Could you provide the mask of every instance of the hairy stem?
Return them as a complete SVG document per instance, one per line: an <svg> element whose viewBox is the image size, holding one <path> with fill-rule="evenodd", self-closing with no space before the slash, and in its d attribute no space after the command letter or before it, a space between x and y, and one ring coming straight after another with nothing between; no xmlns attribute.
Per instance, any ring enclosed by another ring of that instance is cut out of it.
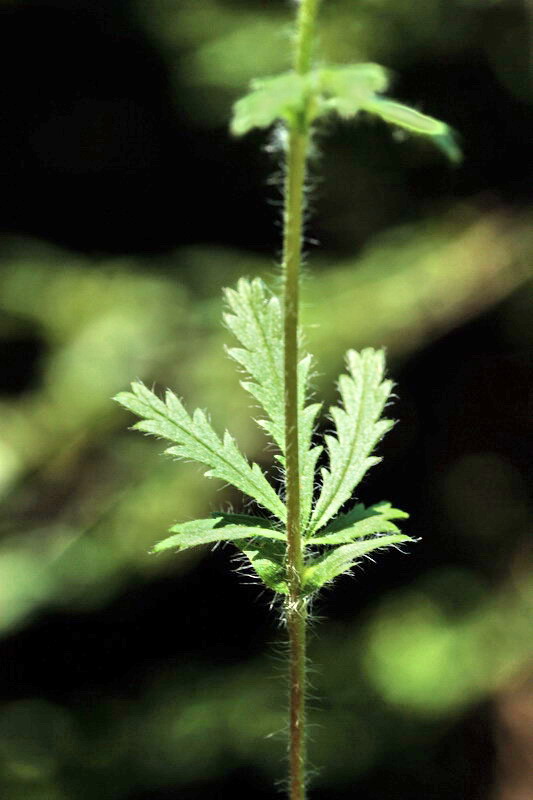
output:
<svg viewBox="0 0 533 800"><path fill-rule="evenodd" d="M303 189L307 143L307 133L296 130L290 133L287 167L284 257L284 362L285 384L287 522L287 564L289 591L287 602L287 617L290 657L290 723L289 732L290 800L303 800L305 792L305 644L306 610L305 600L301 596L301 583L303 562L300 520L300 478L298 444L298 415L297 392L299 275L300 268L303 206Z"/></svg>
<svg viewBox="0 0 533 800"><path fill-rule="evenodd" d="M290 694L289 723L289 800L305 800L306 785L305 752L306 629L306 602L301 590L303 559L300 517L300 472L298 442L298 389L297 384L298 348L299 287L301 262L306 165L309 146L309 125L306 113L289 124L289 136L286 165L283 247L284 307L284 358L287 519L287 577L289 588L287 603L287 619L289 642L289 672ZM297 22L294 68L299 74L305 74L310 69L315 19L319 0L300 0Z"/></svg>

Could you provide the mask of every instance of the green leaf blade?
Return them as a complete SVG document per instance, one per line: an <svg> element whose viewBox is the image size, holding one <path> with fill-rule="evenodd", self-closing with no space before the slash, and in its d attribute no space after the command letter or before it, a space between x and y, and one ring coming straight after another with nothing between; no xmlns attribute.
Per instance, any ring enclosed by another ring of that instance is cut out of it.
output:
<svg viewBox="0 0 533 800"><path fill-rule="evenodd" d="M216 511L211 514L211 518L220 520L220 525L224 524L229 525L242 525L255 528L258 527L274 531L280 532L279 523L275 524L272 520L257 516L241 513L226 512Z"/></svg>
<svg viewBox="0 0 533 800"><path fill-rule="evenodd" d="M195 461L209 468L205 474L231 484L252 498L284 522L286 514L285 506L257 464L249 464L238 448L232 436L226 431L222 440L213 429L205 413L197 409L191 417L186 411L181 402L172 392L168 391L164 403L140 382L132 383L132 392L118 394L115 400L134 413L143 417L133 427L146 433L166 439L173 443L165 452L180 459Z"/></svg>
<svg viewBox="0 0 533 800"><path fill-rule="evenodd" d="M409 514L399 509L392 507L391 503L386 501L382 501L367 508L361 503L355 505L349 512L339 515L329 522L327 526L321 530L323 535L344 530L365 521L370 518L376 522L382 520L409 519ZM315 537L310 541L315 541Z"/></svg>
<svg viewBox="0 0 533 800"><path fill-rule="evenodd" d="M243 381L241 385L262 405L268 419L263 421L263 425L281 451L285 449L283 358L283 350L279 343L283 341L283 324L281 307L278 299L272 296L261 279L250 280L240 279L235 289L227 289L225 295L229 311L224 316L225 323L243 348L229 348L228 353L246 372L251 380Z"/></svg>
<svg viewBox="0 0 533 800"><path fill-rule="evenodd" d="M250 92L235 103L231 124L231 130L234 135L239 136L245 134L254 128L267 128L279 119L289 119L304 107L307 88L307 83L304 76L300 76L295 72L287 72L274 77L254 81Z"/></svg>
<svg viewBox="0 0 533 800"><path fill-rule="evenodd" d="M453 164L459 164L462 160L462 155L455 132L445 123L408 106L399 103L385 97L372 96L361 106L367 111L381 117L384 121L398 126L414 134L429 136L436 146L440 148Z"/></svg>
<svg viewBox="0 0 533 800"><path fill-rule="evenodd" d="M280 463L284 465L285 445L284 351L283 346L283 317L280 303L277 297L271 295L265 284L259 278L252 281L241 279L236 288L225 290L228 310L224 317L225 323L242 346L228 349L228 353L248 374L249 380L240 381L243 388L249 392L264 410L266 417L257 420L281 452ZM311 511L315 478L315 467L321 448L312 447L313 428L320 404L306 404L312 361L311 356L307 354L300 359L298 366L299 459L301 470L301 519L303 529L307 524Z"/></svg>
<svg viewBox="0 0 533 800"><path fill-rule="evenodd" d="M433 136L440 135L445 132L448 126L444 123L436 119L422 113L415 109L387 98L379 97L381 98L373 98L366 109L380 116L386 121L397 125L415 133Z"/></svg>
<svg viewBox="0 0 533 800"><path fill-rule="evenodd" d="M317 71L317 83L323 96L322 106L326 110L335 110L341 117L348 118L355 116L373 97L375 93L385 91L389 83L389 74L387 70L378 64L371 63L326 67Z"/></svg>
<svg viewBox="0 0 533 800"><path fill-rule="evenodd" d="M203 545L229 541L235 542L244 539L252 539L257 537L284 542L285 538L281 532L268 529L262 526L256 526L252 524L233 524L220 515L210 518L180 523L169 529L174 535L166 538L155 545L151 552L158 553L170 549L180 551Z"/></svg>
<svg viewBox="0 0 533 800"><path fill-rule="evenodd" d="M286 554L285 544L257 538L248 544L239 546L241 550L247 558L254 572L261 581L269 588L278 594L287 595L289 591L286 576L285 558Z"/></svg>
<svg viewBox="0 0 533 800"><path fill-rule="evenodd" d="M314 492L317 462L323 449L322 446L317 446L306 449L307 443L304 438L300 443L300 514L302 534L305 538L307 535L307 528L311 515Z"/></svg>
<svg viewBox="0 0 533 800"><path fill-rule="evenodd" d="M305 594L312 594L339 575L347 572L354 567L359 559L375 550L400 544L404 542L414 541L409 537L400 533L392 533L336 547L317 557L304 569L303 590Z"/></svg>
<svg viewBox="0 0 533 800"><path fill-rule="evenodd" d="M392 421L380 417L392 389L392 383L384 378L384 352L367 348L359 353L350 350L347 355L348 374L341 376L339 383L342 405L331 409L331 415L335 423L336 435L325 436L329 459L329 468L322 471L322 489L312 515L309 535L324 526L351 496L355 488L369 468L381 460L377 457L370 455L376 444L393 425Z"/></svg>

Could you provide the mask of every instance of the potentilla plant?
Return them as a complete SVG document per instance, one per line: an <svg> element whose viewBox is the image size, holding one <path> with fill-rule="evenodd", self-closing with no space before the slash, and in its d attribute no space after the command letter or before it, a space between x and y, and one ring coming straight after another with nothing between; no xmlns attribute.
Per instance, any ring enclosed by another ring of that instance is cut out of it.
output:
<svg viewBox="0 0 533 800"><path fill-rule="evenodd" d="M311 356L303 351L299 320L299 292L306 176L311 145L320 119L333 113L350 120L365 111L412 133L431 137L453 162L461 157L449 126L384 96L389 81L386 69L374 63L337 66L315 63L314 34L319 0L299 0L295 24L293 69L280 75L254 82L250 92L235 104L231 128L234 135L242 135L255 128L278 126L284 150L283 294L278 299L260 279L240 279L236 287L225 291L227 309L223 319L238 344L227 351L247 377L241 384L263 411L258 421L275 449L282 480L276 489L257 464L248 462L228 430L220 437L202 409L189 414L176 394L168 390L163 400L140 382L133 383L131 392L120 393L115 400L141 418L133 428L166 439L172 444L165 452L177 458L199 462L208 468L205 475L233 485L263 509L263 515L218 512L205 519L182 522L171 528L172 535L153 547L154 552L185 549L213 543L231 542L245 555L258 580L282 598L289 644L288 796L293 800L304 800L306 793L305 718L306 672L306 633L310 600L336 577L351 570L362 557L374 551L413 541L396 524L409 515L385 501L366 506L359 502L344 510L368 469L381 460L374 453L377 444L394 423L382 415L391 395L392 383L385 376L385 352L370 348L346 353L346 372L338 378L339 402L329 412L335 430L319 441L314 431L321 405L310 401ZM317 462L322 453L327 463L317 475Z"/></svg>

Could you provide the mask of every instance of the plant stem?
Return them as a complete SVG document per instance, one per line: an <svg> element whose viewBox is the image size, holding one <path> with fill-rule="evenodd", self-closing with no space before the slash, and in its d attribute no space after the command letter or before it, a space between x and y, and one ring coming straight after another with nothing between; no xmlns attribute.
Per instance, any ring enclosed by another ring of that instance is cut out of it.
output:
<svg viewBox="0 0 533 800"><path fill-rule="evenodd" d="M285 197L284 276L284 350L286 442L287 536L287 576L289 588L287 607L287 619L289 642L289 678L290 682L289 739L290 800L304 800L305 794L305 658L306 604L301 595L301 585L303 561L300 515L300 482L298 440L298 413L297 390L299 284L303 207L303 190L307 144L307 134L296 131L290 132Z"/></svg>
<svg viewBox="0 0 533 800"><path fill-rule="evenodd" d="M300 268L301 262L306 165L309 146L309 122L305 113L289 124L289 138L286 162L283 245L284 313L284 354L286 473L287 509L287 577L289 588L287 603L287 621L289 641L289 675L290 691L289 714L289 800L305 800L306 771L305 766L305 701L306 679L306 601L301 592L303 554L300 515L300 476L298 430L298 333ZM294 68L299 74L305 74L310 69L315 19L319 0L300 0L297 22Z"/></svg>

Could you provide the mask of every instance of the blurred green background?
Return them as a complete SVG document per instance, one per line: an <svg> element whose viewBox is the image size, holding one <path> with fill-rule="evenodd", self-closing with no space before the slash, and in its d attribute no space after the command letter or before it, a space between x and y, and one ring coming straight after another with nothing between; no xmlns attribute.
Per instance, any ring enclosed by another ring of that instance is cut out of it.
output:
<svg viewBox="0 0 533 800"><path fill-rule="evenodd" d="M257 133L237 142L226 133L230 108L252 78L288 68L292 6L285 2L258 0L1 0L0 33L3 89L0 218L0 671L0 796L6 800L167 800L171 798L276 797L284 770L284 634L269 596L230 568L239 567L231 547L156 558L146 553L173 523L241 503L240 496L202 477L200 469L160 457L161 444L127 432L131 419L109 399L135 378L174 389L192 406L208 407L217 426L229 428L249 455L268 469L272 461L223 346L221 289L243 275L260 275L277 287L280 226L280 160L274 137ZM408 555L392 552L366 564L318 600L310 654L313 664L310 759L318 768L311 797L377 800L522 800L533 795L527 735L532 723L530 533L532 345L531 71L533 16L530 5L506 0L360 0L323 0L320 53L331 62L378 61L394 71L396 97L450 123L461 133L466 162L454 171L427 142L401 137L373 119L328 124L317 140L303 297L307 341L317 360L316 393L331 403L345 348L386 345L398 396L393 414L400 422L380 448L385 461L367 477L359 495L366 504L385 498L412 513L407 532L423 539Z"/></svg>

